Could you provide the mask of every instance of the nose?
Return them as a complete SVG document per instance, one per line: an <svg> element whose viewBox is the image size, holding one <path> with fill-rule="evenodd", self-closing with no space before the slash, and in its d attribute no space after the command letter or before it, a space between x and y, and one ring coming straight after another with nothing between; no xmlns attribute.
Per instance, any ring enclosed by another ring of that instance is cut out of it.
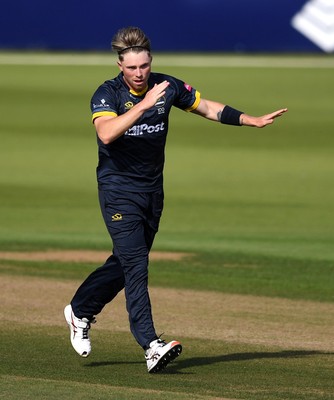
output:
<svg viewBox="0 0 334 400"><path fill-rule="evenodd" d="M141 75L142 77L142 69L141 68L137 68L136 71L136 76L140 77Z"/></svg>

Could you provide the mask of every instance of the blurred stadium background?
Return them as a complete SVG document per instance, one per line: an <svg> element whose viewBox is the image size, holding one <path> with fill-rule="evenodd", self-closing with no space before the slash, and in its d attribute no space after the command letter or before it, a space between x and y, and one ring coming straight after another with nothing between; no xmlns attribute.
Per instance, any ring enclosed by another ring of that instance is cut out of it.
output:
<svg viewBox="0 0 334 400"><path fill-rule="evenodd" d="M57 50L109 50L112 33L121 27L131 25L140 26L151 38L154 51L205 51L248 52L332 52L334 48L334 0L273 0L269 1L259 0L171 0L160 4L155 0L143 0L139 2L106 2L95 3L85 0L47 2L40 0L29 2L18 0L14 2L6 2L1 6L0 25L0 49Z"/></svg>

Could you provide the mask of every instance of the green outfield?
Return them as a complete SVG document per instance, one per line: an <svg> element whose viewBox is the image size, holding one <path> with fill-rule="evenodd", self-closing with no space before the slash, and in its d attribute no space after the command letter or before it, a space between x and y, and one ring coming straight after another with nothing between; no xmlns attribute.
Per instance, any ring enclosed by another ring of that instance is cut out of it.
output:
<svg viewBox="0 0 334 400"><path fill-rule="evenodd" d="M114 57L95 54L0 54L1 117L0 122L0 233L1 361L0 399L148 399L292 399L332 399L334 391L334 116L334 58L329 56L264 56L194 55L190 56L158 55L153 59L153 70L177 76L198 89L203 97L223 102L254 115L261 115L288 106L289 112L272 125L261 130L224 126L175 109L172 113L166 153L165 184L165 209L153 251L186 253L185 257L174 260L152 259L150 278L158 327L169 338L176 337L184 342L184 353L166 372L155 376L147 374L142 352L129 333L121 302L92 329L95 351L88 360L77 359L68 342L68 332L63 322L62 309L79 283L100 261L41 257L44 251L67 254L74 250L108 252L111 246L98 207L95 173L97 153L95 132L90 121L90 97L99 84L117 74ZM164 321L165 306L177 311ZM31 257L21 258L22 252L31 253Z"/></svg>

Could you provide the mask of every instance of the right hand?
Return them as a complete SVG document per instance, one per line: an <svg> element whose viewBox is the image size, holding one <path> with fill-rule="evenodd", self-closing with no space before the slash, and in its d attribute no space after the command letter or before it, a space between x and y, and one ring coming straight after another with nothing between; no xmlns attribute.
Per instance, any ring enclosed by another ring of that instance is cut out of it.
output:
<svg viewBox="0 0 334 400"><path fill-rule="evenodd" d="M166 89L169 85L170 83L166 80L158 84L155 84L154 87L147 92L142 102L141 102L144 107L148 109L154 106L161 97L165 95L166 91Z"/></svg>

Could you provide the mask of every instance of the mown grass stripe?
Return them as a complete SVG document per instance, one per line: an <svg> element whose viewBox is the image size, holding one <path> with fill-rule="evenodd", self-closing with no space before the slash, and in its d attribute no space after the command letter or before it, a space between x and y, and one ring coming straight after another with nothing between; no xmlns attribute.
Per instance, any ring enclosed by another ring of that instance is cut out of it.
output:
<svg viewBox="0 0 334 400"><path fill-rule="evenodd" d="M251 54L240 55L221 53L191 53L187 54L169 53L159 53L154 55L154 66L177 67L223 67L282 68L334 68L334 58L326 55L319 55L315 56L311 55L265 55L261 54L257 55L249 55ZM113 53L51 53L47 52L43 53L19 52L0 52L0 65L72 65L95 66L110 65L114 64L116 58Z"/></svg>
<svg viewBox="0 0 334 400"><path fill-rule="evenodd" d="M47 379L10 375L2 375L2 379L0 384L2 393L0 397L4 396L8 400L22 398L33 398L34 394L38 398L46 398L49 400L57 400L68 393L71 399L76 399L75 392L79 391L81 397L84 391L87 398L97 393L101 396L105 396L109 399L126 400L134 399L138 400L142 399L146 400L147 398L164 399L168 398L178 400L194 399L213 400L219 399L216 397L177 392L170 392L165 390L137 388L132 388L112 385L112 381L109 386L105 384L77 382L64 380ZM220 400L234 400L225 398L219 397ZM26 396L28 392L30 397Z"/></svg>

